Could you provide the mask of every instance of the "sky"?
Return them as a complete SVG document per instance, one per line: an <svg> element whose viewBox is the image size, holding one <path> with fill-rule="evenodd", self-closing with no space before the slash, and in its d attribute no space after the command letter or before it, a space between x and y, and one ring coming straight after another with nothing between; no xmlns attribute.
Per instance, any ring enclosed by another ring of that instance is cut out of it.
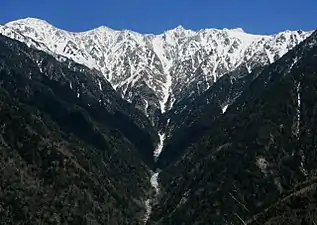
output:
<svg viewBox="0 0 317 225"><path fill-rule="evenodd" d="M0 17L0 24L19 19L29 17L39 18L45 20L59 28L75 32L83 31L95 28L101 26L107 26L114 29L127 29L136 31L142 33L151 33L158 34L181 25L187 29L197 30L207 28L243 28L246 32L258 34L270 34L285 30L312 30L317 29L317 0L1 0Z"/></svg>

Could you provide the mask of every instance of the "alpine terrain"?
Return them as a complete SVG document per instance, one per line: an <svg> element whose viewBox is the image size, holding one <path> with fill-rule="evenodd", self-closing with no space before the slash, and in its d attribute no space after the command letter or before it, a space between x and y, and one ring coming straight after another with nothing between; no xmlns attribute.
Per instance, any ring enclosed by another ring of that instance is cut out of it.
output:
<svg viewBox="0 0 317 225"><path fill-rule="evenodd" d="M90 31L79 33L68 32L57 28L39 19L28 18L8 23L0 28L0 32L4 35L23 42L28 45L44 51L52 55L58 59L62 56L93 69L100 71L123 98L137 106L147 115L154 120L156 114L167 112L176 103L185 97L198 95L206 90L223 75L239 68L251 73L254 68L272 63L282 56L296 45L309 36L311 32L293 31L287 31L271 36L246 34L242 29L223 30L211 29L201 30L197 32L185 29L181 26L160 35L142 34L126 30L118 31L105 27L100 27Z"/></svg>
<svg viewBox="0 0 317 225"><path fill-rule="evenodd" d="M307 31L286 31L273 35L261 35L249 34L240 29L205 29L197 31L188 30L180 26L157 35L101 27L85 32L67 32L39 19L27 18L0 25L0 224L54 224L165 225L232 224L236 225L267 224L317 224L316 142L317 92L317 32Z"/></svg>

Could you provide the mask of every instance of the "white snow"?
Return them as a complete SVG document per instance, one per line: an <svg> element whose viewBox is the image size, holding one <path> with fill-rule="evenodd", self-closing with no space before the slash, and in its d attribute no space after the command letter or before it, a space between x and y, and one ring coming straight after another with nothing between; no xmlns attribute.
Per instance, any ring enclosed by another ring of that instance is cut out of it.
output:
<svg viewBox="0 0 317 225"><path fill-rule="evenodd" d="M159 172L157 172L153 174L150 181L152 186L152 188L153 186L156 192L156 194L158 194L160 190L159 188L159 184L158 180Z"/></svg>
<svg viewBox="0 0 317 225"><path fill-rule="evenodd" d="M290 67L289 72L291 70L298 61L299 59L296 57L293 61Z"/></svg>
<svg viewBox="0 0 317 225"><path fill-rule="evenodd" d="M170 73L166 74L166 82L163 87L163 99L164 100L160 101L160 105L161 111L162 114L166 112L166 110L169 110L170 108L167 109L166 105L170 96L172 83L172 79L170 74L168 74Z"/></svg>
<svg viewBox="0 0 317 225"><path fill-rule="evenodd" d="M246 64L246 68L247 68L249 74L253 73L252 72L252 68Z"/></svg>
<svg viewBox="0 0 317 225"><path fill-rule="evenodd" d="M266 49L265 48L265 52L269 60L269 62L271 65L274 61L274 56Z"/></svg>
<svg viewBox="0 0 317 225"><path fill-rule="evenodd" d="M229 105L230 104L226 104L226 105L222 107L222 113L224 114L226 111Z"/></svg>
<svg viewBox="0 0 317 225"><path fill-rule="evenodd" d="M158 134L159 136L159 141L158 145L155 150L154 153L154 158L156 162L157 160L160 155L162 151L164 146L164 142L166 137L166 134L164 133L160 133Z"/></svg>
<svg viewBox="0 0 317 225"><path fill-rule="evenodd" d="M167 121L166 126L168 127L170 123L171 119L169 118Z"/></svg>
<svg viewBox="0 0 317 225"><path fill-rule="evenodd" d="M160 101L160 105L161 113L167 112L165 111L171 109L166 107L166 105L171 94L172 79L171 75L171 71L170 71L174 63L172 58L168 59L167 55L169 54L167 50L168 50L166 42L164 40L161 35L154 38L153 37L152 44L153 50L159 59L163 68L163 73L166 79L165 82L162 82L163 99Z"/></svg>
<svg viewBox="0 0 317 225"><path fill-rule="evenodd" d="M79 98L80 97L80 93L77 93L77 98Z"/></svg>
<svg viewBox="0 0 317 225"><path fill-rule="evenodd" d="M155 199L159 194L160 191L159 184L158 180L159 172L156 172L152 174L150 181L152 187L154 188L155 192L155 197L153 198L147 199L145 202L145 213L143 221L145 225L149 219L152 212L152 204Z"/></svg>
<svg viewBox="0 0 317 225"><path fill-rule="evenodd" d="M153 188L154 188L155 192L155 197L150 199L147 199L145 202L145 209L144 224L146 224L152 212L152 203L159 194L160 193L159 180L158 180L160 172L156 171L157 172L152 172L152 175L150 179L150 183ZM160 141L154 152L153 156L155 161L157 160L157 158L160 154L164 145L165 135L166 134L159 133Z"/></svg>
<svg viewBox="0 0 317 225"><path fill-rule="evenodd" d="M170 104L178 100L178 93L186 91L186 87L192 82L200 82L195 77L195 73L200 66L203 72L202 77L208 83L201 91L199 86L194 92L201 93L207 88L212 79L217 80L223 75L234 70L243 63L247 63L248 73L252 71L252 65L259 63L268 63L263 59L266 55L271 63L301 41L307 37L313 32L304 32L300 34L296 31L288 31L273 35L261 35L247 34L241 29L206 29L198 31L188 30L181 26L158 35L146 34L139 34L129 30L118 31L105 27L100 27L90 31L75 33L59 29L40 19L27 18L12 22L0 27L0 33L23 42L30 46L34 46L54 56L59 60L72 59L76 62L101 71L114 88L124 91L123 97L130 102L134 95L127 92L128 88L139 93L143 93L142 89L146 86L156 94L161 113L165 113L169 108ZM143 100L148 97L140 95ZM207 63L202 66L203 61Z"/></svg>
<svg viewBox="0 0 317 225"><path fill-rule="evenodd" d="M143 221L145 225L149 219L150 216L152 212L151 199L147 199L145 202L145 213Z"/></svg>
<svg viewBox="0 0 317 225"><path fill-rule="evenodd" d="M99 90L102 91L103 90L102 87L100 80L98 80Z"/></svg>
<svg viewBox="0 0 317 225"><path fill-rule="evenodd" d="M145 108L144 111L146 116L149 117L148 110L149 104L147 100L145 98L144 100L145 104Z"/></svg>
<svg viewBox="0 0 317 225"><path fill-rule="evenodd" d="M301 82L299 82L296 89L297 93L297 110L296 108L297 114L296 129L295 134L297 138L298 139L299 139L300 127L300 121L301 113L300 109L301 105L301 99L300 92L301 86Z"/></svg>

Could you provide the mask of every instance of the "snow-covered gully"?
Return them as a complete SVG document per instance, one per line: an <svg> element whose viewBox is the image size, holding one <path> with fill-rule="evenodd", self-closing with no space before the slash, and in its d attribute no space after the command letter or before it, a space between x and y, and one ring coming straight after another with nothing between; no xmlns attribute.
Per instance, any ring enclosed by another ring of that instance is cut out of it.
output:
<svg viewBox="0 0 317 225"><path fill-rule="evenodd" d="M296 89L297 95L297 107L296 111L297 111L296 125L296 129L295 134L297 138L297 140L299 140L300 126L301 110L300 112L301 104L301 99L300 92L301 86L301 82L299 82Z"/></svg>
<svg viewBox="0 0 317 225"><path fill-rule="evenodd" d="M144 224L146 224L149 219L152 212L152 207L153 203L156 199L160 192L159 182L158 179L160 172L158 171L152 171L152 175L150 181L151 185L155 191L155 194L145 201L145 209ZM159 142L154 152L153 151L153 155L155 162L156 162L161 153L164 146L164 142L165 140L166 134L162 133L159 133Z"/></svg>
<svg viewBox="0 0 317 225"><path fill-rule="evenodd" d="M164 133L160 133L158 134L159 136L159 141L158 145L155 150L153 154L155 162L159 159L158 158L160 155L163 149L164 145L165 137L166 135Z"/></svg>

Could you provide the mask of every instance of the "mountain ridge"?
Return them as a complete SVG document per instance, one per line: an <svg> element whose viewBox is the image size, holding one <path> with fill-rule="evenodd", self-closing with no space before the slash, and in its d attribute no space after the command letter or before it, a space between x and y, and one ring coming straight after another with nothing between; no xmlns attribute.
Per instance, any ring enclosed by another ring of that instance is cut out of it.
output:
<svg viewBox="0 0 317 225"><path fill-rule="evenodd" d="M133 31L125 30L119 31L103 26L84 32L70 32L57 28L42 19L27 18L8 23L0 28L0 33L14 39L18 39L13 31L23 35L25 39L19 37L20 41L27 43L31 42L29 38L38 44L34 47L53 55L60 55L76 62L101 71L106 78L122 97L132 103L150 117L154 123L157 123L157 115L164 113L170 109L177 102L189 95L197 95L208 89L219 77L240 67L245 67L249 73L259 64L270 64L308 36L312 32L294 31L281 32L275 35L255 35L245 33L241 28L231 29L202 29L198 31L188 30L180 26L158 35L150 34L141 34Z"/></svg>
<svg viewBox="0 0 317 225"><path fill-rule="evenodd" d="M169 28L163 30L165 31L154 33L156 32L141 32L131 29L117 29L107 25L99 25L94 27L96 28L88 28L83 30L73 31L68 30L64 28L62 28L52 23L45 19L41 19L36 17L23 17L25 18L21 18L14 20L2 23L1 25L7 25L13 22L24 21L37 21L40 23L45 23L54 27L60 30L66 31L70 33L83 33L88 32L94 30L103 29L107 29L113 31L126 31L135 33L147 36L158 36L163 34L166 32L174 30L181 29L196 32L198 32L206 30L210 30L223 31L221 30L230 31L235 31L247 33L253 35L270 36L275 35L279 33L286 32L292 32L296 31L309 32L313 32L313 30L293 29L289 29L281 30L276 32L268 33L256 33L245 31L246 30L242 27L230 27L232 28L226 27L220 28L215 27L205 28L195 29L187 28L183 25L182 24Z"/></svg>

